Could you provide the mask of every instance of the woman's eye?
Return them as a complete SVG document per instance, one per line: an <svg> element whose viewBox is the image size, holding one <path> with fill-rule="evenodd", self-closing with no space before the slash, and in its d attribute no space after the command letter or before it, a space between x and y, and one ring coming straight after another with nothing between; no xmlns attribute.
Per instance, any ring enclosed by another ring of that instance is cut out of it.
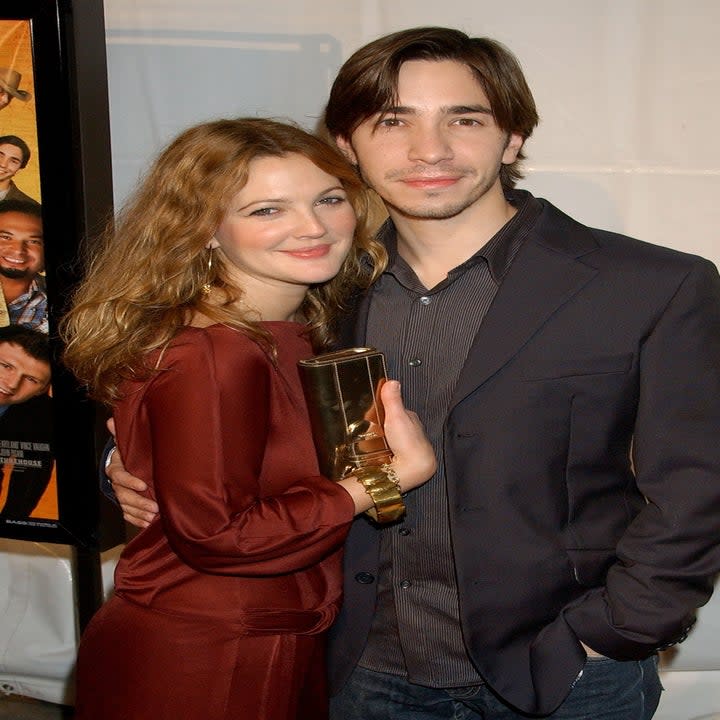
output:
<svg viewBox="0 0 720 720"><path fill-rule="evenodd" d="M319 204L332 205L341 203L345 202L346 198L341 196L329 196L319 200Z"/></svg>

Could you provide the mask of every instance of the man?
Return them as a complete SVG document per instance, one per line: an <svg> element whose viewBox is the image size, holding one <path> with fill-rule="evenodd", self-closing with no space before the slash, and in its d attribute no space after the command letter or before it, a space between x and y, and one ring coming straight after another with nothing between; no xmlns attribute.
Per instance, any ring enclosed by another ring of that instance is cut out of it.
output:
<svg viewBox="0 0 720 720"><path fill-rule="evenodd" d="M0 111L8 106L14 97L26 103L31 97L31 93L27 91L19 89L21 78L21 74L12 69L4 68L0 68Z"/></svg>
<svg viewBox="0 0 720 720"><path fill-rule="evenodd" d="M44 278L41 274L44 270L44 250L42 216L40 206L35 203L18 200L0 201L0 285L2 292L0 299L0 325L19 324L48 333L47 299Z"/></svg>
<svg viewBox="0 0 720 720"><path fill-rule="evenodd" d="M685 637L698 607L708 600L720 563L720 402L720 281L709 261L580 225L545 201L515 189L524 142L538 123L534 102L516 59L499 43L443 28L418 28L383 37L358 50L341 69L331 92L325 119L330 133L385 203L390 217L380 233L390 252L390 265L345 327L345 344L375 345L386 352L391 375L401 380L408 405L419 414L440 458L436 477L406 497L408 512L404 522L379 530L363 520L355 522L347 544L345 606L334 630L329 662L334 720L551 717L564 720L600 717L615 720L651 718L659 700L656 651ZM115 459L111 471L126 515L141 524L154 516L155 504L138 502L124 487L144 487L121 472Z"/></svg>
<svg viewBox="0 0 720 720"><path fill-rule="evenodd" d="M24 169L27 165L31 155L29 147L22 138L13 135L0 136L0 200L19 200L31 203L38 204L36 200L18 189L13 179L19 170Z"/></svg>
<svg viewBox="0 0 720 720"><path fill-rule="evenodd" d="M47 393L51 378L50 358L48 338L40 332L19 326L0 327L0 463L2 470L0 477L0 489L7 484L7 499L0 509L0 519L14 519L27 518L35 508L50 481L53 465L51 450L51 401Z"/></svg>

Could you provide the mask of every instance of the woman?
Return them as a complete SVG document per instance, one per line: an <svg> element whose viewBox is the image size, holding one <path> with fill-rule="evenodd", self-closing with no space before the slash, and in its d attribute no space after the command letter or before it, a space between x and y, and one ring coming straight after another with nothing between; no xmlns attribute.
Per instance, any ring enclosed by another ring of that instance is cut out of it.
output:
<svg viewBox="0 0 720 720"><path fill-rule="evenodd" d="M334 483L319 475L296 363L328 345L333 318L356 286L369 284L381 269L385 254L365 230L366 195L354 172L336 150L294 126L259 118L209 122L182 133L162 154L94 258L63 325L67 363L97 398L112 405L118 446L128 469L148 483L162 514L127 545L116 568L116 593L95 616L83 636L78 657L76 719L83 720L182 719L186 720L323 718L325 714L323 634L335 617L340 601L342 545L353 516L372 507L371 497L353 477ZM402 407L397 382L383 386L387 439L395 454L389 471L403 492L425 481L434 472L435 460L416 418Z"/></svg>

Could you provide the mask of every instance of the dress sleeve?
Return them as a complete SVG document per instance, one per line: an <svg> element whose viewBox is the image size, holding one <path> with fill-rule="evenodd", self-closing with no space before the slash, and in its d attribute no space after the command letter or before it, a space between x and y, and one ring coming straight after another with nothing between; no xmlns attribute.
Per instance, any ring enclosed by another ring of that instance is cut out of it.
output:
<svg viewBox="0 0 720 720"><path fill-rule="evenodd" d="M249 340L230 356L217 357L213 342L206 333L198 332L169 355L167 369L155 376L143 399L152 443L153 483L164 529L174 551L190 565L205 572L256 576L292 572L320 562L343 543L353 517L353 500L341 487L321 476L299 477L282 493L270 496L262 495L259 480L268 441L270 424L270 393L274 369L259 347Z"/></svg>

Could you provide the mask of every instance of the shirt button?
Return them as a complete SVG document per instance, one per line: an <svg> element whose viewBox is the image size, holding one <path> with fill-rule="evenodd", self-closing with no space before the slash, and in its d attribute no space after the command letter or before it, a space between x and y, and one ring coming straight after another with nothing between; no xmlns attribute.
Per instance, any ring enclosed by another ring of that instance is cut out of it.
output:
<svg viewBox="0 0 720 720"><path fill-rule="evenodd" d="M407 528L404 527L399 529L399 534L403 536L407 536L411 534L411 530Z"/></svg>
<svg viewBox="0 0 720 720"><path fill-rule="evenodd" d="M426 306L430 304L431 304L432 300L430 297L426 296L421 296L419 299L421 304L426 305Z"/></svg>
<svg viewBox="0 0 720 720"><path fill-rule="evenodd" d="M374 576L370 573L366 572L360 572L355 575L355 579L358 583L363 584L372 584L375 580Z"/></svg>
<svg viewBox="0 0 720 720"><path fill-rule="evenodd" d="M408 361L408 365L411 367L418 367L422 364L422 360L418 358L413 358Z"/></svg>
<svg viewBox="0 0 720 720"><path fill-rule="evenodd" d="M402 582L401 580L400 587L403 589L408 589L412 585L411 581L407 580L403 580Z"/></svg>

